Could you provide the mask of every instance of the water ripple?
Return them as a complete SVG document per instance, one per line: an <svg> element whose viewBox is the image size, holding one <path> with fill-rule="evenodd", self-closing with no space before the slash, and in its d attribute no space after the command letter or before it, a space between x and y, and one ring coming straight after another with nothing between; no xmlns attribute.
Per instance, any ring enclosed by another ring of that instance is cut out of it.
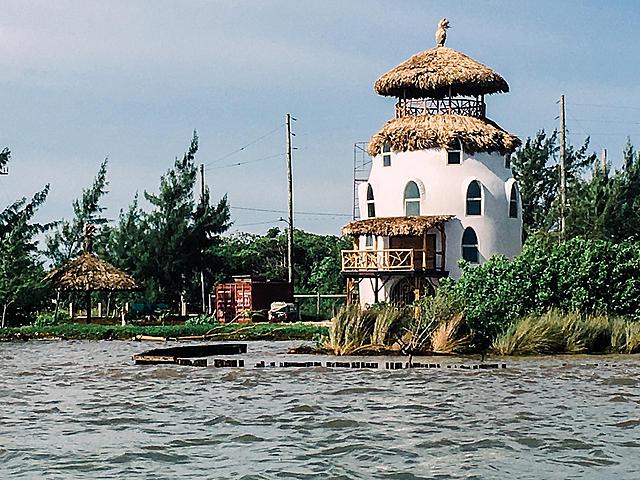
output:
<svg viewBox="0 0 640 480"><path fill-rule="evenodd" d="M559 357L508 359L509 369L476 372L451 369L400 371L313 368L305 369L198 369L169 366L133 366L131 356L147 347L133 342L31 342L0 345L0 400L0 478L119 479L336 479L640 478L639 403L640 357ZM246 365L268 358L286 359L287 342L257 342L251 343ZM465 360L422 359L434 363Z"/></svg>

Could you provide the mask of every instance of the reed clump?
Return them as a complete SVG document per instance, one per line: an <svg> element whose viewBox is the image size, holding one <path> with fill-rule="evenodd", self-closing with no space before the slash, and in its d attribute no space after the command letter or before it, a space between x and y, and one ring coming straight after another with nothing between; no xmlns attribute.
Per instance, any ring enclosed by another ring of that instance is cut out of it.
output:
<svg viewBox="0 0 640 480"><path fill-rule="evenodd" d="M621 318L612 318L602 315L584 315L576 312L564 313L556 309L552 309L541 315L532 314L513 323L495 339L491 347L492 352L499 355L573 354L590 353L633 353L640 352L640 323Z"/></svg>
<svg viewBox="0 0 640 480"><path fill-rule="evenodd" d="M436 295L421 298L412 307L402 308L391 305L381 305L365 308L355 305L348 306L341 309L333 320L328 336L324 337L320 343L321 350L337 355L350 355L360 353L376 353L397 351L412 354L451 353L460 351L468 347L471 337L464 323L464 318L458 302L446 291L439 291Z"/></svg>

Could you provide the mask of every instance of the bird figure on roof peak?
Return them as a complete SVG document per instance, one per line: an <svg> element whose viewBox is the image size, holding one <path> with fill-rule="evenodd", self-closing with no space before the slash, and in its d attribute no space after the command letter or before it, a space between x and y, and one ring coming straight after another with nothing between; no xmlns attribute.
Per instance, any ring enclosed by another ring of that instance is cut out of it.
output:
<svg viewBox="0 0 640 480"><path fill-rule="evenodd" d="M438 24L438 29L435 34L436 40L436 47L444 47L446 39L446 30L450 27L449 22L447 18L443 18Z"/></svg>

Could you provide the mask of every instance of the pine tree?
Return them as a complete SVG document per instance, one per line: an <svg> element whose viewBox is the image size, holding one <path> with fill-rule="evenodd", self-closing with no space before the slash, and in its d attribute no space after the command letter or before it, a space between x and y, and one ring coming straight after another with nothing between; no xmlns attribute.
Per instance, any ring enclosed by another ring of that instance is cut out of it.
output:
<svg viewBox="0 0 640 480"><path fill-rule="evenodd" d="M44 272L38 253L36 236L48 229L49 225L31 222L39 207L46 201L49 189L48 184L43 190L35 194L30 201L25 198L18 200L0 212L0 304L2 308L0 326L4 328L6 324L7 312L11 310L14 315L25 317L44 299L45 287L42 283Z"/></svg>
<svg viewBox="0 0 640 480"><path fill-rule="evenodd" d="M86 223L104 224L107 220L100 215L105 209L100 203L102 198L107 192L106 187L108 186L107 175L108 160L106 158L101 164L91 187L84 189L80 198L73 201L74 218L70 221L64 219L57 222L55 231L46 238L46 254L56 266L61 265L79 254L82 249L84 227Z"/></svg>
<svg viewBox="0 0 640 480"><path fill-rule="evenodd" d="M198 283L199 279L198 272L207 265L205 252L217 242L217 236L228 229L230 216L226 196L221 199L215 207L211 205L208 191L196 202L194 191L196 184L197 171L194 159L198 149L198 137L195 131L190 146L181 159L176 159L174 167L161 177L158 194L145 193L145 197L151 204L153 208L142 220L143 239L139 252L141 277L139 281L152 283L156 298L150 300L177 303L179 296L184 293L193 301L200 297Z"/></svg>

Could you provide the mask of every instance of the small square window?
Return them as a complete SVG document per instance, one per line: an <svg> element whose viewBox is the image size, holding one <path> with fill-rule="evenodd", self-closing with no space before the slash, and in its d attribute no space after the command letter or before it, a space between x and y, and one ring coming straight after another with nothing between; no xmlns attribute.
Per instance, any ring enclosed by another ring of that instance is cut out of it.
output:
<svg viewBox="0 0 640 480"><path fill-rule="evenodd" d="M386 141L383 145L383 153L387 153L391 151L390 144L387 142Z"/></svg>
<svg viewBox="0 0 640 480"><path fill-rule="evenodd" d="M391 155L383 155L383 166L385 166L386 167L391 165Z"/></svg>
<svg viewBox="0 0 640 480"><path fill-rule="evenodd" d="M456 151L448 151L447 162L449 164L461 164L461 157L462 152L458 150L454 150Z"/></svg>

